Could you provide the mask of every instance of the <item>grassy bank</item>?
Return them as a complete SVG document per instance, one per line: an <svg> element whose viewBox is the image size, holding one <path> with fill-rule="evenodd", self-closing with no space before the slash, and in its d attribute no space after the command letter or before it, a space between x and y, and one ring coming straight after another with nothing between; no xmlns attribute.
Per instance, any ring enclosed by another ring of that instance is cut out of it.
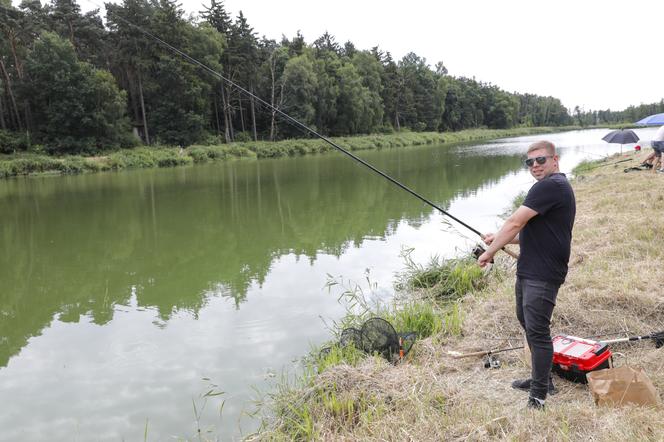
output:
<svg viewBox="0 0 664 442"><path fill-rule="evenodd" d="M132 168L169 167L214 161L244 158L269 158L326 152L335 149L327 143L319 139L295 139L275 142L249 142L215 145L194 145L184 149L176 147L143 147L116 151L105 155L92 157L72 156L55 157L36 153L19 153L11 155L0 155L0 178L47 173L68 174L118 170ZM332 141L344 148L354 151L358 150L413 146L429 144L448 144L543 133L548 133L574 129L574 127L539 127L535 128L518 128L501 130L483 129L474 129L448 133L426 132L428 133L403 132L394 134L331 138Z"/></svg>
<svg viewBox="0 0 664 442"><path fill-rule="evenodd" d="M405 362L394 366L379 358L361 357L349 361L341 355L331 364L318 365L297 381L284 386L272 397L265 428L249 440L573 440L613 441L617 440L664 441L664 424L660 410L646 407L596 408L586 386L553 377L559 392L548 399L545 413L525 409L527 395L509 387L512 379L527 377L530 372L520 351L500 353L501 368L486 369L481 358L453 359L447 352L451 350L466 352L496 348L521 344L521 331L514 314L513 296L514 264L504 253L487 276L474 275L471 266L456 274L473 283L455 287L454 297L445 296L452 273L441 263L409 271L401 285L407 303L426 304L440 325L429 335L417 341ZM664 329L664 291L661 287L661 264L664 260L664 192L664 175L648 172L623 173L629 162L579 171L573 183L578 203L569 275L559 294L552 325L553 333L592 336L606 334L643 334ZM656 349L650 341L632 344L612 344L616 365L642 366L659 392L664 394L664 348ZM606 163L618 161L616 156Z"/></svg>

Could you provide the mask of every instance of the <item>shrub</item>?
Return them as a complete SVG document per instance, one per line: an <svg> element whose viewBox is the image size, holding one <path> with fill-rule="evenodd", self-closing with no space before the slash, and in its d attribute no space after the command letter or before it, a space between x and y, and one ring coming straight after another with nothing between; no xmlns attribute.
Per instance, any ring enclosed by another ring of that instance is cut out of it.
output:
<svg viewBox="0 0 664 442"><path fill-rule="evenodd" d="M7 131L5 130L0 130L0 153L13 153L19 151L23 151L27 150L28 146L28 140L25 134Z"/></svg>
<svg viewBox="0 0 664 442"><path fill-rule="evenodd" d="M249 142L253 140L252 136L249 132L243 131L245 132L239 132L235 133L234 140L234 142Z"/></svg>
<svg viewBox="0 0 664 442"><path fill-rule="evenodd" d="M194 163L205 163L211 158L208 154L211 150L209 146L191 146L186 149L187 153L192 159Z"/></svg>

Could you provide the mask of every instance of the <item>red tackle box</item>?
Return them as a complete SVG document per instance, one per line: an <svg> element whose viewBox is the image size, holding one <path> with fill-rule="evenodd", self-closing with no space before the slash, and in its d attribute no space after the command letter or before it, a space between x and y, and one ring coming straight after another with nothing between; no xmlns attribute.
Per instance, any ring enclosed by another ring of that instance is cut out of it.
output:
<svg viewBox="0 0 664 442"><path fill-rule="evenodd" d="M608 368L610 367L610 359L612 354L607 344L578 337L563 335L559 335L552 338L554 349L552 370L562 377L575 382L587 383L586 374L593 371Z"/></svg>

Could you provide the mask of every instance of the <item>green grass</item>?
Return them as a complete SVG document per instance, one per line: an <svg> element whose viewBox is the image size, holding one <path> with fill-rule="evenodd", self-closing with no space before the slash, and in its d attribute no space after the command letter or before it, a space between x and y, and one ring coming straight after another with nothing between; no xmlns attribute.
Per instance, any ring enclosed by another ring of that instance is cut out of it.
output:
<svg viewBox="0 0 664 442"><path fill-rule="evenodd" d="M27 153L12 155L7 155L0 159L0 178L39 174L74 174L125 169L136 168L173 167L193 164L195 160L192 156L187 155L177 148L159 147L139 147L141 148L119 150L103 157L92 157L72 156L54 157L42 154Z"/></svg>
<svg viewBox="0 0 664 442"><path fill-rule="evenodd" d="M75 174L87 172L94 172L103 170L103 166L89 159L79 156L70 156L59 158L55 158L44 155L26 154L16 158L0 160L0 177L5 178L14 176L38 174L48 173L71 174Z"/></svg>
<svg viewBox="0 0 664 442"><path fill-rule="evenodd" d="M256 157L256 153L244 147L235 145L224 145L204 146L196 145L188 147L185 151L187 156L191 157L194 163L204 163L210 161L231 159L232 158L249 158Z"/></svg>
<svg viewBox="0 0 664 442"><path fill-rule="evenodd" d="M575 176L581 175L597 167L597 161L595 160L583 160L585 161L581 161L572 171L572 174Z"/></svg>
<svg viewBox="0 0 664 442"><path fill-rule="evenodd" d="M444 320L439 309L438 311L430 302L421 302L411 301L395 309L384 318L393 325L396 330L402 333L407 332L415 332L418 339L422 339L438 333L444 328Z"/></svg>
<svg viewBox="0 0 664 442"><path fill-rule="evenodd" d="M347 364L355 367L365 356L363 352L352 345L341 346L337 344L333 344L324 351L318 352L314 351L313 363L308 367L314 371L320 373L330 367L342 364Z"/></svg>
<svg viewBox="0 0 664 442"><path fill-rule="evenodd" d="M424 289L440 300L448 301L462 297L467 293L482 288L485 283L485 277L482 269L478 267L474 259L468 258L444 260L434 257L427 266L416 265L408 260L408 266L402 278L401 286L413 289Z"/></svg>
<svg viewBox="0 0 664 442"><path fill-rule="evenodd" d="M263 141L246 141L227 144L193 145L186 148L159 146L141 147L117 150L99 157L67 156L57 157L35 152L20 152L0 156L0 178L47 173L69 174L138 168L171 167L225 160L248 158L270 158L322 153L336 149L332 145L320 139L292 139L273 142ZM406 130L396 133L367 135L347 137L333 137L329 139L346 150L352 151L436 144L450 144L542 133L547 133L575 129L575 127L524 127L503 130L483 129L470 129L457 132L411 132ZM211 137L211 143L218 143L218 139Z"/></svg>

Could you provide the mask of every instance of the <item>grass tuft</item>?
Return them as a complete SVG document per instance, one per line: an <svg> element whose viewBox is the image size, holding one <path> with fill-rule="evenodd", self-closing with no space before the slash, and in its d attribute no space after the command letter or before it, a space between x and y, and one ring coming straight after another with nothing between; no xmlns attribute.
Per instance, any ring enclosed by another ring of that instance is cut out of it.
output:
<svg viewBox="0 0 664 442"><path fill-rule="evenodd" d="M403 280L401 286L416 290L424 289L440 300L452 300L457 299L472 291L480 289L486 284L485 273L477 265L473 258L467 258L442 260L434 256L426 266L422 266L415 263L407 256L407 268L401 276Z"/></svg>

